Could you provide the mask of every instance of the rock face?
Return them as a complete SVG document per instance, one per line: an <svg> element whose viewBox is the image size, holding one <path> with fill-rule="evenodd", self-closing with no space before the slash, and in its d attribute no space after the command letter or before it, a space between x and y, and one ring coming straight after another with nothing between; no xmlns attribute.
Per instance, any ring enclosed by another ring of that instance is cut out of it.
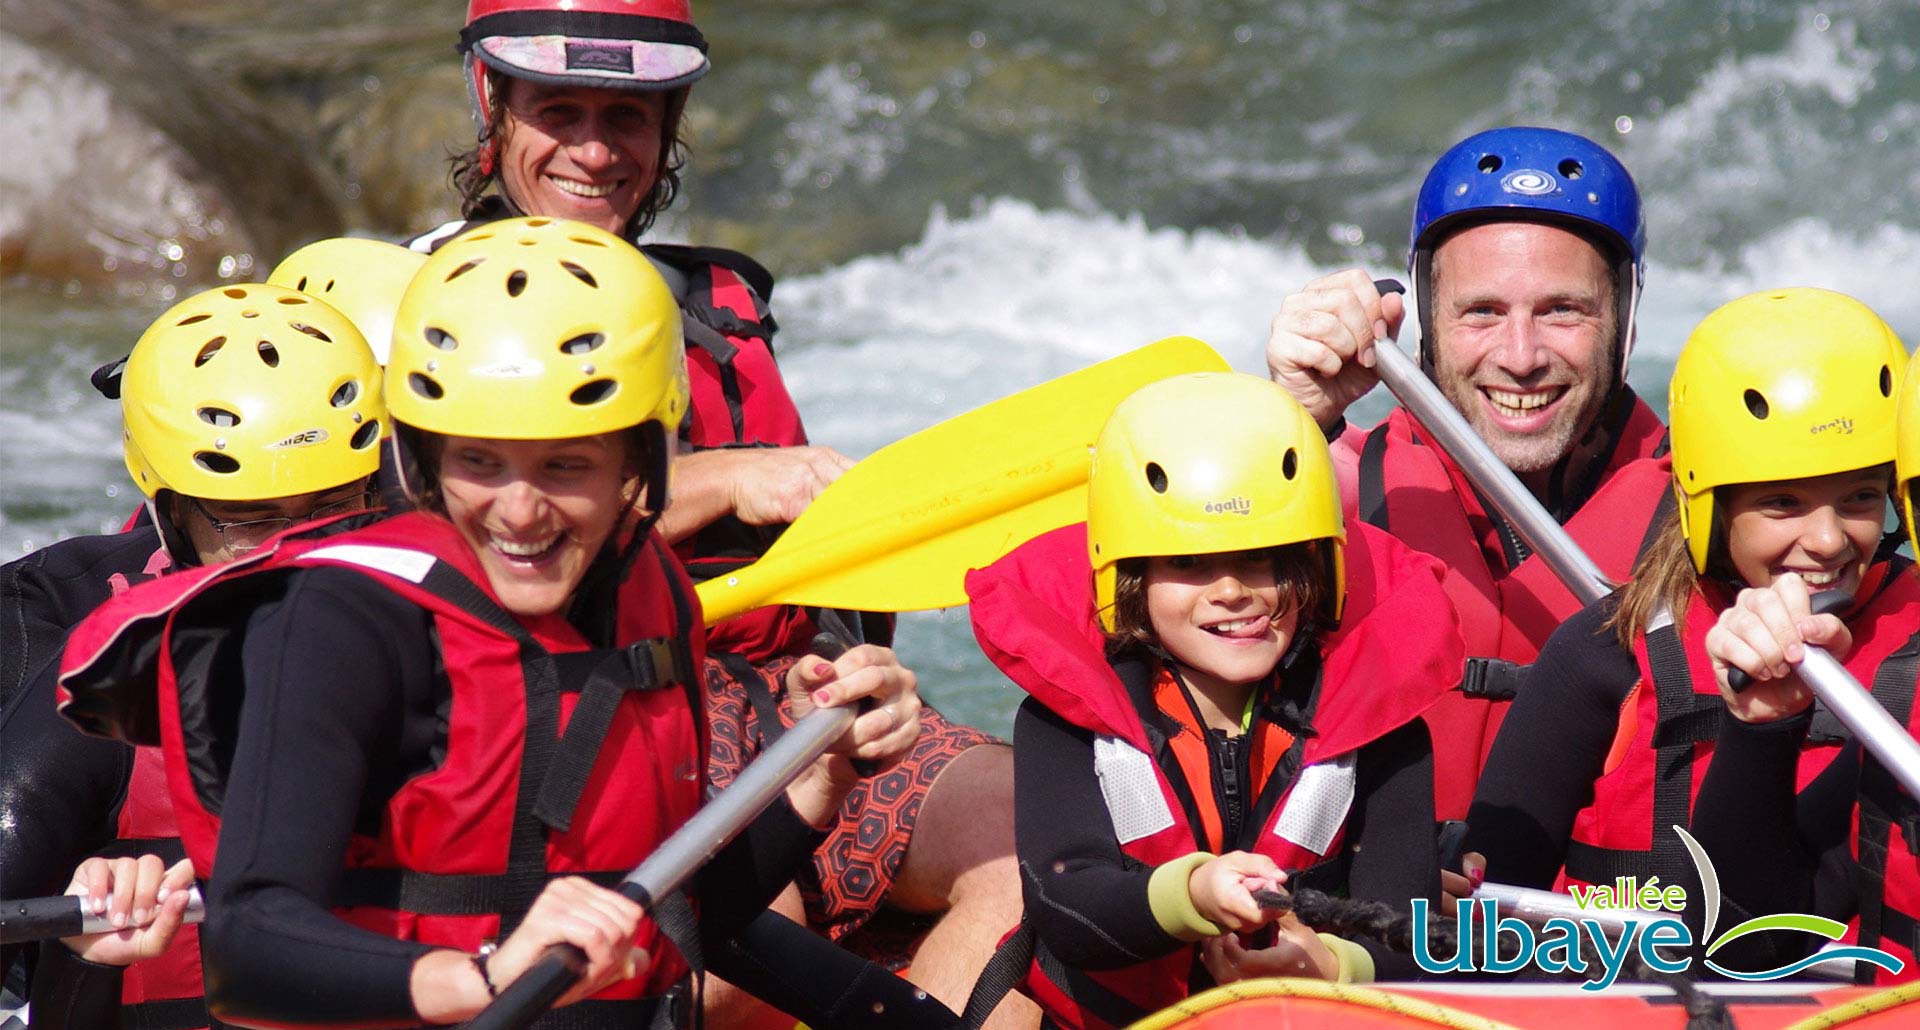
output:
<svg viewBox="0 0 1920 1030"><path fill-rule="evenodd" d="M104 0L64 0L59 4L0 0L0 120L8 150L0 171L0 272L76 294L97 290L168 297L209 281L256 278L273 259L303 240L339 233L344 225L338 186L314 155L306 133L287 130L226 82L181 63L175 29L138 9Z"/></svg>

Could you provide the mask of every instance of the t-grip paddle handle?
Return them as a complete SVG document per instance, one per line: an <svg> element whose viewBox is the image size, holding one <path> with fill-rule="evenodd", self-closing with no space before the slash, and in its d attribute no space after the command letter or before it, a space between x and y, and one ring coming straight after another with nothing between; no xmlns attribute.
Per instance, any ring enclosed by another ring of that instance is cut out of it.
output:
<svg viewBox="0 0 1920 1030"><path fill-rule="evenodd" d="M1810 610L1813 615L1834 614L1845 610L1853 604L1853 595L1844 591L1832 590L1818 593L1811 598ZM1728 686L1736 693L1742 693L1752 685L1752 678L1744 669L1729 666L1728 671Z"/></svg>
<svg viewBox="0 0 1920 1030"><path fill-rule="evenodd" d="M769 804L785 787L851 725L857 713L850 705L815 711L799 721L739 774L732 784L701 809L624 879L616 889L652 914L655 899L676 890ZM466 1030L524 1030L584 976L588 965L587 955L574 945L562 943L548 946L537 961L511 983L482 1012L466 1024ZM823 634L814 640L814 650L823 657L836 660L847 649L839 640Z"/></svg>

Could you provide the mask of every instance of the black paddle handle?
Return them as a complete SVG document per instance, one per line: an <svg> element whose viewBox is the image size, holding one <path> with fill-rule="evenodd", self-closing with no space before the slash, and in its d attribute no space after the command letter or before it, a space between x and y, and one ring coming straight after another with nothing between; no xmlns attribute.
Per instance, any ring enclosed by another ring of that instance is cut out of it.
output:
<svg viewBox="0 0 1920 1030"><path fill-rule="evenodd" d="M537 960L499 994L480 1014L466 1024L465 1030L522 1030L550 1009L557 1000L584 977L589 964L587 955L577 946L564 942L548 946ZM812 641L814 653L830 660L836 659L848 649L836 636L822 632ZM629 878L616 889L651 913L654 902L646 887Z"/></svg>
<svg viewBox="0 0 1920 1030"><path fill-rule="evenodd" d="M83 899L71 894L0 902L0 945L10 945L82 934L84 928Z"/></svg>
<svg viewBox="0 0 1920 1030"><path fill-rule="evenodd" d="M1815 594L1811 599L1810 608L1812 614L1816 615L1837 613L1851 606L1853 602L1853 596L1846 591L1831 590ZM1742 693L1752 685L1752 678L1746 671L1737 667L1729 667L1727 676L1730 689L1737 693Z"/></svg>

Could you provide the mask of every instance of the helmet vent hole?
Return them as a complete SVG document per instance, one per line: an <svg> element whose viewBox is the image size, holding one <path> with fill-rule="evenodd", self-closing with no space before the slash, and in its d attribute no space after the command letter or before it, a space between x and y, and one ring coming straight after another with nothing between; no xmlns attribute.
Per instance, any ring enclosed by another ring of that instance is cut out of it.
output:
<svg viewBox="0 0 1920 1030"><path fill-rule="evenodd" d="M380 422L376 420L370 420L355 431L350 442L352 450L363 450L377 443L380 437Z"/></svg>
<svg viewBox="0 0 1920 1030"><path fill-rule="evenodd" d="M344 408L349 406L358 398L360 391L358 381L349 380L338 387L330 397L330 404L336 408Z"/></svg>
<svg viewBox="0 0 1920 1030"><path fill-rule="evenodd" d="M444 390L435 380L418 372L409 374L408 381L410 387L414 393L428 400L440 400L444 395Z"/></svg>
<svg viewBox="0 0 1920 1030"><path fill-rule="evenodd" d="M194 363L196 367L200 367L213 358L226 343L226 337L221 336L213 339L203 346L196 356Z"/></svg>
<svg viewBox="0 0 1920 1030"><path fill-rule="evenodd" d="M562 261L561 265L569 273L588 286L597 288L597 281L584 267L569 261Z"/></svg>
<svg viewBox="0 0 1920 1030"><path fill-rule="evenodd" d="M545 218L540 218L536 217L528 220L526 224L530 227L541 227L550 224L550 220Z"/></svg>
<svg viewBox="0 0 1920 1030"><path fill-rule="evenodd" d="M308 279L306 276L301 276L294 287L298 291L305 292L307 287Z"/></svg>
<svg viewBox="0 0 1920 1030"><path fill-rule="evenodd" d="M560 350L564 353L570 355L580 355L588 353L604 344L605 336L600 333L585 333L566 341L560 345Z"/></svg>
<svg viewBox="0 0 1920 1030"><path fill-rule="evenodd" d="M1479 171L1486 174L1492 174L1498 171L1502 166L1502 160L1498 155L1488 154L1482 156L1477 165Z"/></svg>
<svg viewBox="0 0 1920 1030"><path fill-rule="evenodd" d="M1882 395L1888 397L1892 397L1893 387L1893 377L1889 366L1883 364L1879 376L1879 384Z"/></svg>
<svg viewBox="0 0 1920 1030"><path fill-rule="evenodd" d="M182 327L199 323L209 319L213 316L205 313L199 313L183 319L176 324Z"/></svg>
<svg viewBox="0 0 1920 1030"><path fill-rule="evenodd" d="M604 248L606 246L603 241L587 237L577 235L568 237L570 241L578 244L600 248Z"/></svg>
<svg viewBox="0 0 1920 1030"><path fill-rule="evenodd" d="M471 271L484 263L485 258L477 258L468 261L455 268L452 272L447 275L444 281L449 282Z"/></svg>
<svg viewBox="0 0 1920 1030"><path fill-rule="evenodd" d="M244 299L247 295L246 289L234 287L222 291L225 296L235 299Z"/></svg>
<svg viewBox="0 0 1920 1030"><path fill-rule="evenodd" d="M1145 474L1148 484L1155 492L1164 494L1168 488L1168 480L1164 470L1158 463L1148 463L1145 469Z"/></svg>
<svg viewBox="0 0 1920 1030"><path fill-rule="evenodd" d="M1580 179L1584 174L1584 168L1581 162L1575 159L1569 158L1561 161L1558 166L1559 174L1564 178L1570 180Z"/></svg>
<svg viewBox="0 0 1920 1030"><path fill-rule="evenodd" d="M617 387L616 381L603 378L591 381L573 390L570 395L570 400L577 405L588 406L600 403L613 395Z"/></svg>
<svg viewBox="0 0 1920 1030"><path fill-rule="evenodd" d="M1297 450L1289 447L1283 456L1282 467L1283 476L1288 480L1294 480L1298 471L1298 457Z"/></svg>
<svg viewBox="0 0 1920 1030"><path fill-rule="evenodd" d="M1769 406L1764 396L1755 390L1747 389L1743 396L1745 404L1751 414L1757 419L1763 420L1767 418L1770 412Z"/></svg>
<svg viewBox="0 0 1920 1030"><path fill-rule="evenodd" d="M216 474L227 475L237 472L240 468L240 463L230 456L212 451L200 451L195 453L194 458L195 463L205 470Z"/></svg>
<svg viewBox="0 0 1920 1030"><path fill-rule="evenodd" d="M215 407L203 407L198 409L196 413L199 418L210 425L220 428L229 428L237 425L240 421L240 415L231 411Z"/></svg>
<svg viewBox="0 0 1920 1030"><path fill-rule="evenodd" d="M424 332L424 337L429 344L443 351L452 351L458 347L457 340L444 330L436 327L427 327Z"/></svg>
<svg viewBox="0 0 1920 1030"><path fill-rule="evenodd" d="M509 296L518 298L524 291L527 284L527 274L523 271L517 270L510 274L506 282L506 290Z"/></svg>
<svg viewBox="0 0 1920 1030"><path fill-rule="evenodd" d="M298 296L283 296L277 299L277 303L284 305L300 305L308 303L307 298Z"/></svg>
<svg viewBox="0 0 1920 1030"><path fill-rule="evenodd" d="M333 342L331 337L323 331L315 327L296 322L289 322L290 326L297 331L314 338L329 343Z"/></svg>
<svg viewBox="0 0 1920 1030"><path fill-rule="evenodd" d="M277 367L280 360L277 349L270 341L260 340L257 346L257 351L262 361L269 367Z"/></svg>

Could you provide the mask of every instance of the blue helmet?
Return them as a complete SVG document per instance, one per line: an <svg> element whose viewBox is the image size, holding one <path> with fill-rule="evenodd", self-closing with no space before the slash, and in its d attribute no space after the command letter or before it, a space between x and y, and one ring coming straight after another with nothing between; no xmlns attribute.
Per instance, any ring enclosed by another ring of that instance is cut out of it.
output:
<svg viewBox="0 0 1920 1030"><path fill-rule="evenodd" d="M1616 377L1623 384L1634 335L1634 315L1644 276L1645 229L1639 193L1630 174L1617 158L1595 142L1573 133L1537 127L1505 127L1478 133L1453 146L1431 167L1421 188L1413 220L1409 270L1414 281L1423 335L1420 358L1427 368L1433 368L1432 342L1425 327L1430 325L1431 256L1446 236L1471 225L1505 221L1536 221L1559 226L1586 237L1614 264L1618 286L1616 311L1620 313Z"/></svg>

